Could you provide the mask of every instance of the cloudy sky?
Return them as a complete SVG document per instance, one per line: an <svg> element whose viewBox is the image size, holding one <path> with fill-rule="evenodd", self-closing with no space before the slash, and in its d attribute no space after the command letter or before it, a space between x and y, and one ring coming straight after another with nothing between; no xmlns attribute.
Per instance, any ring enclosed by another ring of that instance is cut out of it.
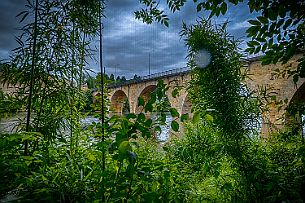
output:
<svg viewBox="0 0 305 203"><path fill-rule="evenodd" d="M197 13L193 1L189 0L180 12L169 15L170 20L170 24L169 28L156 23L148 25L134 19L134 11L139 10L141 7L137 0L108 0L105 12L106 17L103 21L104 24L103 39L104 50L103 48L104 65L108 74L123 75L129 78L136 74L141 76L148 75L149 59L150 54L150 70L151 74L177 68L181 68L186 66L186 49L183 39L180 38L179 33L182 28L182 21L189 25L196 22L199 17L208 15L208 13L201 12ZM0 0L0 60L9 59L10 51L17 46L15 40L15 36L19 33L15 30L19 25L15 16L20 12L26 8L24 7L26 0ZM221 17L217 18L217 22L223 22L229 20L229 32L237 38L245 40L245 30L249 25L247 21L256 14L250 15L246 4L242 4L238 6L230 6L226 15ZM89 60L89 67L98 73L99 66L99 62L94 60ZM99 44L98 39L91 41L92 47ZM245 43L240 46L244 47Z"/></svg>

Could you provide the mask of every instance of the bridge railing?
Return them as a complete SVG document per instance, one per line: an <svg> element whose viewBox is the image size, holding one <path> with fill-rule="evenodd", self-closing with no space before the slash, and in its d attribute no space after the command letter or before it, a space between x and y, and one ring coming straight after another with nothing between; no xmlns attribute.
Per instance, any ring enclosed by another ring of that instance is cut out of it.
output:
<svg viewBox="0 0 305 203"><path fill-rule="evenodd" d="M109 88L113 88L118 87L124 85L125 85L142 82L144 81L153 80L166 77L166 76L170 76L182 74L189 72L191 70L187 67L183 67L183 68L174 69L162 72L152 74L144 76L140 78L127 80L122 82L109 84L108 87Z"/></svg>
<svg viewBox="0 0 305 203"><path fill-rule="evenodd" d="M188 67L184 67L182 68L174 69L163 72L161 72L145 76L144 76L141 78L142 80L153 79L162 77L167 76L174 75L186 72L190 71L189 70L189 68Z"/></svg>

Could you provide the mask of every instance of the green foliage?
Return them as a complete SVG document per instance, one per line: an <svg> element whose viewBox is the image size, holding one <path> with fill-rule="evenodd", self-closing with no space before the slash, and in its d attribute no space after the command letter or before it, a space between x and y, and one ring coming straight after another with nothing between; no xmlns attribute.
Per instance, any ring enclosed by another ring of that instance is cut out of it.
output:
<svg viewBox="0 0 305 203"><path fill-rule="evenodd" d="M293 102L292 101L286 109L286 118L287 122L286 123L286 127L289 127L291 134L299 134L302 140L304 141L305 137L304 135L305 131L305 122L303 118L301 117L305 115L305 106L304 102L296 101Z"/></svg>
<svg viewBox="0 0 305 203"><path fill-rule="evenodd" d="M242 156L252 164L247 163L247 178L251 183L250 191L255 192L255 199L248 200L248 194L246 190L250 189L243 183L244 174L239 172L240 166L236 165L236 161L229 155L224 145L222 136L219 131L215 130L212 124L203 121L195 124L189 123L186 128L186 133L182 138L175 140L165 148L169 154L172 167L176 162L179 167L179 171L183 173L175 172L177 179L183 176L183 183L177 184L182 188L184 185L183 191L191 191L182 198L185 200L191 201L228 202L261 202L304 201L304 196L301 191L304 186L304 144L299 138L297 134L291 134L290 130L278 134L274 134L267 142L263 141L255 140L244 142L246 150L243 150ZM171 170L176 170L173 166Z"/></svg>
<svg viewBox="0 0 305 203"><path fill-rule="evenodd" d="M210 120L214 120L214 123L223 130L223 133L226 139L239 139L244 133L243 118L241 114L243 108L242 103L242 99L239 93L243 76L242 76L240 71L241 65L239 60L241 56L237 50L237 42L226 31L226 24L216 27L212 26L211 22L203 19L198 24L188 28L185 24L182 33L183 36L187 37L186 41L189 51L189 64L193 69L193 78L190 83L189 90L189 94L194 107L194 112L202 112L200 116L205 116L206 119ZM204 69L197 68L194 58L198 51L203 49L207 50L211 55L211 63ZM203 112L206 110L211 109L212 111L207 114Z"/></svg>
<svg viewBox="0 0 305 203"><path fill-rule="evenodd" d="M88 88L92 90L100 89L101 83L101 73L97 73L96 77L95 78L89 75L87 80L87 84L91 84L90 85L90 86L88 85ZM109 78L110 77L106 74L105 73L103 78L104 82L105 87L106 86L114 82L116 80Z"/></svg>
<svg viewBox="0 0 305 203"><path fill-rule="evenodd" d="M114 76L112 73L109 80L109 84L116 83L123 83L127 81L126 77L124 76L117 76L116 80L115 78L114 80Z"/></svg>
<svg viewBox="0 0 305 203"><path fill-rule="evenodd" d="M227 155L222 142L222 138L212 125L203 121L195 123L197 124L188 123L186 127L186 131L183 137L175 140L170 144L166 148L170 155L171 162L176 164L181 172L176 172L180 183L176 186L184 190L189 191L190 192L184 195L183 199L187 200L190 202L226 202L239 201L243 200L243 195L236 192L235 194L234 191L242 189L242 186L237 182L241 177L237 170L232 163L232 159Z"/></svg>
<svg viewBox="0 0 305 203"><path fill-rule="evenodd" d="M246 178L239 179L238 184L245 185L246 188L243 192L245 197L251 199L250 181L247 180L248 168L246 169L248 162L243 158L244 148L244 137L247 133L243 122L244 117L243 113L251 113L249 112L244 112L242 98L239 93L243 76L241 75L240 68L241 68L240 59L241 55L237 51L237 43L226 31L226 24L216 27L212 26L211 22L201 18L198 24L188 28L185 24L182 35L187 37L186 41L189 51L189 63L193 70L193 79L190 83L189 90L189 94L193 104L195 113L193 118L193 122L198 122L201 117L208 122L213 124L218 130L223 149L223 155L233 159L232 165ZM211 54L211 60L207 67L203 69L197 67L196 61L194 61L195 56L199 50L205 50ZM207 110L211 111L208 114Z"/></svg>
<svg viewBox="0 0 305 203"><path fill-rule="evenodd" d="M86 90L88 91L84 91L83 94L85 104L84 109L86 111L92 111L93 109L92 110L93 100L93 92L90 90Z"/></svg>
<svg viewBox="0 0 305 203"><path fill-rule="evenodd" d="M168 27L169 26L168 19L167 15L164 14L164 11L160 11L158 8L158 4L156 1L150 0L140 0L140 3L144 4L147 8L143 8L140 10L135 12L136 19L142 19L144 23L145 22L149 24L150 24L154 21L160 22L161 23Z"/></svg>
<svg viewBox="0 0 305 203"><path fill-rule="evenodd" d="M302 199L300 189L302 184L298 184L294 179L299 175L293 176L285 171L292 167L296 167L303 163L299 157L300 163L284 166L284 172L280 173L277 167L281 167L281 163L276 160L280 157L273 157L277 150L282 151L270 140L266 145L253 139L251 132L259 114L257 100L243 90L242 82L244 78L240 71L240 56L237 51L237 45L233 38L226 33L226 24L222 26L213 27L210 22L203 19L198 24L189 28L185 26L182 34L187 37L186 42L189 49L189 63L193 70L193 79L190 84L189 90L190 96L195 107L195 112L193 118L194 123L199 122L203 120L216 130L218 140L210 145L221 146L221 149L215 150L220 153L221 158L226 157L230 167L234 168L238 174L234 177L235 183L234 188L242 193L240 194L230 191L229 193L231 201L248 201L267 202L288 201L298 199ZM197 67L194 59L195 54L202 49L207 50L211 55L211 62L204 70ZM290 144L286 141L277 140L285 152ZM212 152L208 152L211 156L205 154L204 158L206 162L211 158L217 158L217 155ZM296 151L287 151L287 158L295 155ZM295 187L297 189L286 193L285 188ZM205 141L205 137L200 137L196 142ZM302 149L302 144L299 140L296 144ZM296 196L288 196L290 192L296 193ZM234 185L225 183L227 187L231 188ZM196 159L191 159L191 163L196 163ZM283 189L277 186L284 183ZM188 152L191 157L195 157L193 153ZM202 142L200 146L206 145ZM298 170L303 171L302 167Z"/></svg>
<svg viewBox="0 0 305 203"><path fill-rule="evenodd" d="M96 88L96 84L97 86L96 82L97 83L93 77L89 75L86 80L86 84L88 87L88 89L92 89Z"/></svg>
<svg viewBox="0 0 305 203"><path fill-rule="evenodd" d="M138 81L136 80L141 80L141 76L137 76L137 74L135 74L133 78L133 80Z"/></svg>
<svg viewBox="0 0 305 203"><path fill-rule="evenodd" d="M1 157L0 161L2 181L0 185L2 197L7 192L17 188L15 197L22 201L46 201L73 202L80 201L91 202L101 200L101 183L105 184L105 194L108 202L126 201L145 202L243 202L247 199L244 186L241 181L244 177L239 172L234 160L228 155L224 147L221 134L210 124L205 121L194 124L189 123L186 128L186 132L183 137L175 140L162 147L153 139L138 138L121 141L119 145L113 146L121 138L117 137L112 144L112 138L105 142L108 146L106 160L107 168L103 174L101 166L103 145L99 137L93 138L92 129L97 137L100 132L97 124L95 128L89 129L80 136L78 149L72 152L67 144L58 140L55 145L49 145L36 151L30 156L23 156L23 151L21 147L23 136L17 134L1 135ZM297 136L288 135L284 132L276 135L268 142L252 141L247 144L248 149L244 155L253 162L253 167L248 171L253 183L251 191L256 188L256 199L252 199L251 202L299 201L303 199L301 191L304 185L304 145ZM116 132L117 136L123 132L122 125L118 124ZM28 139L34 141L38 135L31 134Z"/></svg>
<svg viewBox="0 0 305 203"><path fill-rule="evenodd" d="M304 14L303 16L304 6L301 1L283 1L279 3L275 1L272 1L267 3L257 2L255 10L262 12L255 20L250 20L251 27L247 31L248 35L252 40L248 42L248 47L247 51L250 53L257 53L261 51L266 54L262 58L262 63L265 64L275 63L281 61L283 64L288 62L293 56L303 51L304 47L302 43L300 44L304 35ZM300 58L298 61L299 62L297 69L288 71L289 77L293 75L294 82L298 82L299 77L304 78L304 58ZM254 1L249 3L250 9L254 10Z"/></svg>
<svg viewBox="0 0 305 203"><path fill-rule="evenodd" d="M95 35L97 35L99 27L99 21L97 20L99 16L100 9L104 9L102 4L102 8L99 7L100 0L94 0L90 1L82 0L72 0L71 2L67 1L68 3L67 7L70 7L71 11L69 14L69 16L76 27L78 27L81 31L81 32L85 33L90 36ZM103 0L102 3L103 5Z"/></svg>
<svg viewBox="0 0 305 203"><path fill-rule="evenodd" d="M165 123L165 113L170 107L165 93L168 87L160 80L156 89L147 102L140 100L139 105L144 107L145 112L152 112L157 111L161 112L160 117L154 120L146 117L144 113L134 114L129 114L125 117L114 116L107 118L104 124L95 123L82 129L73 118L74 125L73 136L65 134L61 137L54 138L51 142L43 137L54 132L50 131L38 133L33 132L3 135L1 141L3 146L1 164L4 180L1 184L1 196L8 198L8 193L19 187L14 197L23 201L55 201L64 202L87 201L100 201L103 193L107 202L123 200L153 202L169 202L169 169L164 164L166 159L163 151L158 154L153 153L158 149L155 137L155 130ZM30 147L30 155L22 156L22 144L26 139ZM53 115L46 118L40 116L41 122L50 122L48 126L55 122ZM179 118L177 110L170 108L172 115ZM105 161L107 167L105 171L100 164ZM104 127L106 137L105 140L101 139ZM174 121L174 130L180 126ZM106 155L103 159L102 153ZM57 129L54 125L53 129Z"/></svg>
<svg viewBox="0 0 305 203"><path fill-rule="evenodd" d="M24 105L23 101L18 98L15 97L11 95L4 93L1 89L0 92L0 121L2 117L3 118L4 118L8 116L12 113L15 113L21 110Z"/></svg>
<svg viewBox="0 0 305 203"><path fill-rule="evenodd" d="M1 81L10 83L14 85L18 84L19 88L14 97L27 102L27 107L30 111L32 121L28 130L43 133L49 141L58 136L60 128L64 128L69 127L71 131L78 116L77 111L81 110L84 102L81 94L80 87L83 83L84 57L88 49L88 44L85 40L90 34L94 35L93 29L96 29L96 25L90 24L92 31L87 23L95 18L97 13L99 12L98 1L92 2L86 7L86 11L81 10L84 7L77 7L74 1L39 1L39 7L38 18L36 33L34 33L35 22L28 21L22 28L22 35L16 39L19 45L14 51L11 63L1 69ZM21 22L34 13L35 7L29 0L26 11L20 12ZM36 55L32 56L32 44L29 42L35 40L39 41L36 45ZM75 19L75 12L78 12L78 17ZM33 83L30 81L33 77Z"/></svg>
<svg viewBox="0 0 305 203"><path fill-rule="evenodd" d="M112 73L110 76L110 81L115 81L114 75Z"/></svg>

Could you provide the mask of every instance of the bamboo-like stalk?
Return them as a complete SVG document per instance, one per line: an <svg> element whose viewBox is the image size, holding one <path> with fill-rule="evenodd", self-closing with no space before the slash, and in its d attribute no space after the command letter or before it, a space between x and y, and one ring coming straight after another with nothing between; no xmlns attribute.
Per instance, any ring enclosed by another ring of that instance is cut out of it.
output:
<svg viewBox="0 0 305 203"><path fill-rule="evenodd" d="M102 54L103 54L102 50L103 46L102 41L102 28L103 30L102 23L102 14L101 16L102 8L101 1L99 1L99 28L100 52L100 62L101 80L101 91L102 107L101 112L102 136L102 141L103 145L102 154L102 171L104 176L105 167L105 151L104 147L105 139L105 133L104 124L105 120L104 109L104 78L103 63ZM102 197L102 202L105 202L105 193L104 188L105 190L104 183L104 177L103 175L102 177L102 192L103 190Z"/></svg>
<svg viewBox="0 0 305 203"><path fill-rule="evenodd" d="M72 28L72 39L71 43L72 49L72 53L71 70L71 78L70 87L72 92L70 100L70 148L71 156L74 152L73 139L73 127L74 129L73 120L73 112L74 96L75 92L74 91L74 83L73 85L74 79L74 75L75 57L75 42L76 44L75 35L75 25L73 21ZM73 9L74 11L74 6Z"/></svg>
<svg viewBox="0 0 305 203"><path fill-rule="evenodd" d="M80 106L81 94L80 96L81 91L83 76L83 70L85 67L85 44L86 34L84 31L83 34L82 45L81 58L80 73L79 77L78 92L79 90L78 95L79 93L77 109L78 122L80 122ZM75 143L76 147L77 148L78 148L79 132L78 134L77 132L76 137L77 142Z"/></svg>
<svg viewBox="0 0 305 203"><path fill-rule="evenodd" d="M36 55L36 50L37 34L37 30L38 12L38 0L36 0L35 11L35 15L33 37L33 45L32 60L30 78L30 88L28 102L27 114L26 123L26 132L29 132L29 127L31 115L31 107L33 90L34 76L34 72L36 60L35 61ZM28 153L28 142L29 141L25 140L24 145L24 151L25 157Z"/></svg>

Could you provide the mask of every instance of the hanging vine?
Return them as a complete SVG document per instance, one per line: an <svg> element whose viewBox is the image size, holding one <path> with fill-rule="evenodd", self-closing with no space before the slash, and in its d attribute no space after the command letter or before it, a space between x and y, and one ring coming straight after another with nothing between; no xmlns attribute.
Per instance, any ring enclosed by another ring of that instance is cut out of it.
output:
<svg viewBox="0 0 305 203"><path fill-rule="evenodd" d="M234 162L232 164L239 169L244 180L240 180L245 183L245 197L251 197L250 192L248 195L247 191L251 191L252 185L251 181L252 176L249 176L250 171L255 171L256 167L250 158L247 156L248 148L252 139L247 139L250 132L246 120L252 118L253 124L257 119L257 105L251 96L246 96L242 95L241 91L243 87L242 82L245 77L241 71L241 55L238 50L238 42L226 32L227 23L216 26L212 25L211 20L201 19L197 24L189 27L183 26L182 36L186 36L186 42L189 52L188 58L189 60L189 65L192 69L192 79L188 88L194 108L194 117L206 119L211 121L221 136L221 142L224 148L224 154L233 158ZM205 53L206 52L210 54L210 63L204 68L199 67L197 60L199 52Z"/></svg>

